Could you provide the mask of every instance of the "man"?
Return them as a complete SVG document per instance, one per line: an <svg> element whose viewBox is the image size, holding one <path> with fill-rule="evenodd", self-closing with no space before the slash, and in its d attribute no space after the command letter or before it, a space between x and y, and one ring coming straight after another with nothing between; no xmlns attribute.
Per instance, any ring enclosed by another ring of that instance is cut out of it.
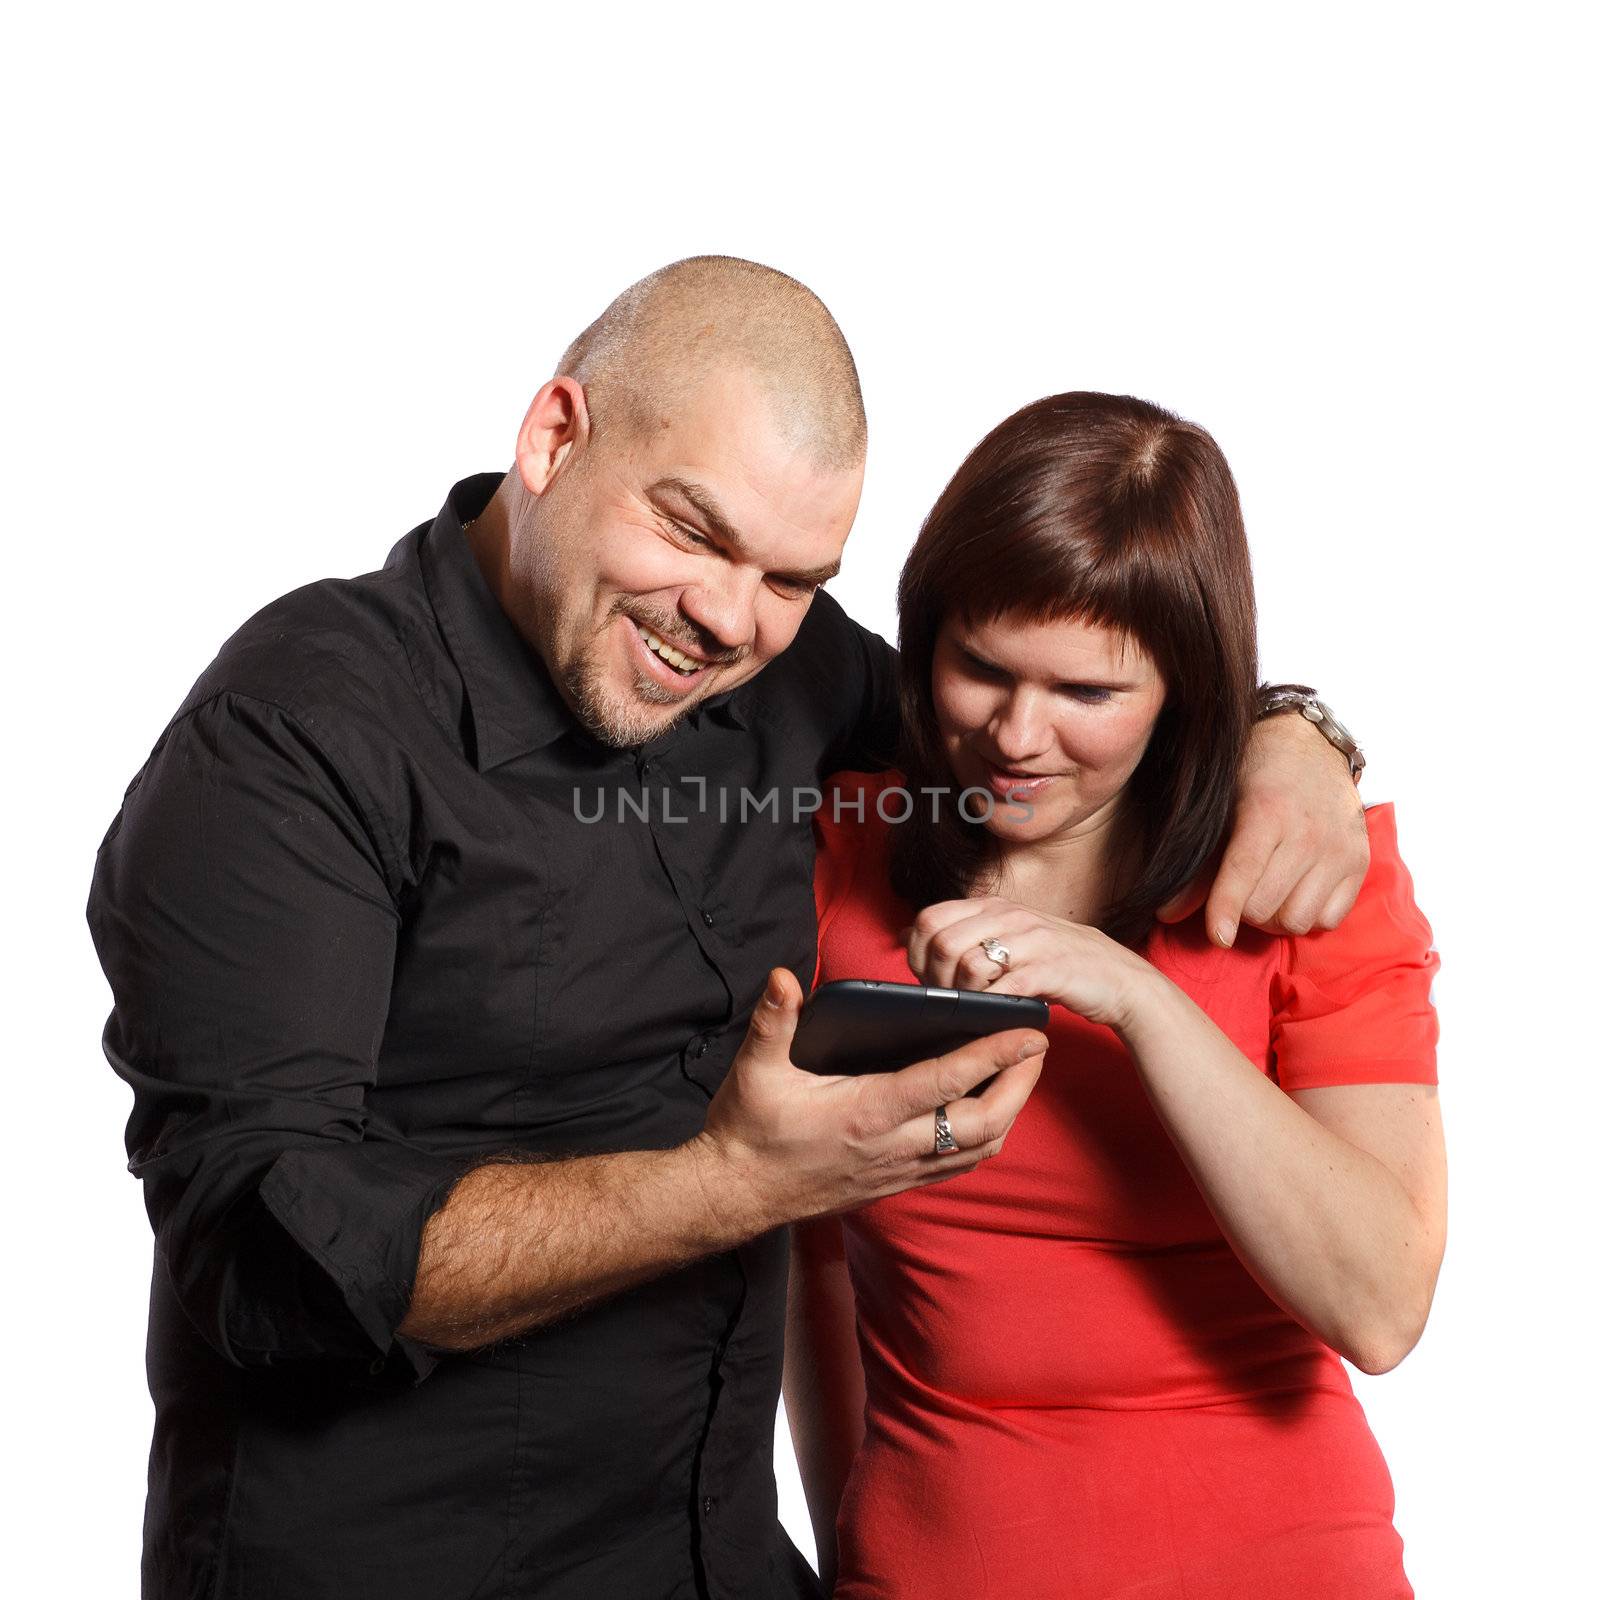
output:
<svg viewBox="0 0 1600 1600"><path fill-rule="evenodd" d="M787 277L746 262L706 257L666 268L625 293L580 337L529 406L511 473L467 479L366 578L313 584L268 606L228 641L165 730L100 848L88 915L115 998L104 1047L136 1097L127 1140L156 1234L148 1366L156 1410L144 1563L147 1596L746 1597L808 1593L814 1580L778 1528L770 1452L780 1375L786 1224L966 1170L997 1146L1036 1080L1043 1036L1017 1029L891 1076L833 1082L794 1069L787 1048L814 960L809 826L791 797L835 769L886 764L895 736L894 653L818 588L837 569L860 493L866 430L850 351L820 301ZM1239 916L1337 919L1360 883L1364 834L1347 767L1299 718L1259 727L1245 818L1207 910L1214 928ZM945 1107L958 1151L933 1154L936 1108Z"/></svg>

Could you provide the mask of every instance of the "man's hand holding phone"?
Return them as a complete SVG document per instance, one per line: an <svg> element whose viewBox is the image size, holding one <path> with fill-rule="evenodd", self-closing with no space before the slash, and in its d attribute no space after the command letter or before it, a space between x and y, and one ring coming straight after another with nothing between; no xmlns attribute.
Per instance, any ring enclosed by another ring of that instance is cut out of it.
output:
<svg viewBox="0 0 1600 1600"><path fill-rule="evenodd" d="M719 1212L737 1211L760 1231L811 1217L853 1209L874 1199L961 1174L998 1151L1039 1077L1047 1039L1037 1028L1009 1028L893 1072L842 1076L821 1075L795 1066L789 1052L804 995L793 972L776 967L754 1012L744 1041L708 1112L706 1126L693 1142L708 1206ZM943 1106L955 1150L935 1154L936 1113ZM980 1097L971 1092L993 1078Z"/></svg>

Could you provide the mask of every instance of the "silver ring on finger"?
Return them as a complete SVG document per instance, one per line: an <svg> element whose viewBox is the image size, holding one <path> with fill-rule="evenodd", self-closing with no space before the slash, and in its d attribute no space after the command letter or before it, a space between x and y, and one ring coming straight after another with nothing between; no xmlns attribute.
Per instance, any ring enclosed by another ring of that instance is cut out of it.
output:
<svg viewBox="0 0 1600 1600"><path fill-rule="evenodd" d="M946 1113L946 1107L942 1105L934 1110L934 1135L933 1154L937 1156L955 1152L960 1149L954 1138Z"/></svg>
<svg viewBox="0 0 1600 1600"><path fill-rule="evenodd" d="M1008 947L993 936L982 940L979 946L990 960L994 961L1003 971L1008 970L1011 962L1011 953Z"/></svg>

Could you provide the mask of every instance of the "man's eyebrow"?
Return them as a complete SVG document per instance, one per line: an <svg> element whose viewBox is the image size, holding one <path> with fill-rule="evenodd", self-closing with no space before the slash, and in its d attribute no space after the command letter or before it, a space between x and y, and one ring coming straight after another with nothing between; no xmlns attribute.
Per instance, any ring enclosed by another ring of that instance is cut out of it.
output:
<svg viewBox="0 0 1600 1600"><path fill-rule="evenodd" d="M646 496L659 503L661 493L672 494L692 507L712 534L740 555L748 554L744 540L723 511L713 493L703 485L678 477L669 476L658 480L647 488ZM779 572L770 575L786 581L813 584L819 584L839 573L841 564L836 561L826 565L808 569Z"/></svg>

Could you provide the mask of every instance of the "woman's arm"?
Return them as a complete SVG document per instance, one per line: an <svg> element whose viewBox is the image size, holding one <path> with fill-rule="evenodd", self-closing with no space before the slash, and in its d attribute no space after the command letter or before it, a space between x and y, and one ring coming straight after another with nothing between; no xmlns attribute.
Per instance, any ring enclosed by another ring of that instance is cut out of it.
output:
<svg viewBox="0 0 1600 1600"><path fill-rule="evenodd" d="M836 1576L836 1520L845 1482L863 1436L864 1381L856 1338L854 1300L844 1255L842 1226L836 1218L823 1218L793 1227L783 1390L787 1418L816 1539L819 1573L825 1592L831 1592Z"/></svg>
<svg viewBox="0 0 1600 1600"><path fill-rule="evenodd" d="M1255 1067L1192 1000L1157 970L1141 962L1148 977L1133 988L1123 1016L1111 1022L1131 1053L1153 1105L1238 1257L1279 1305L1365 1372L1378 1373L1393 1368L1414 1346L1427 1319L1445 1243L1445 1156L1436 1087L1417 1084L1348 1085L1284 1093Z"/></svg>
<svg viewBox="0 0 1600 1600"><path fill-rule="evenodd" d="M1301 1323L1366 1372L1390 1370L1412 1349L1427 1319L1445 1241L1445 1156L1435 1087L1391 1082L1285 1091L1263 1074L1193 1000L1150 963L1097 930L991 897L944 902L922 909L908 934L908 962L926 984L1046 997L1116 1032L1131 1053L1147 1094L1232 1247L1266 1292ZM1012 951L1010 968L999 975L978 946L991 933Z"/></svg>

